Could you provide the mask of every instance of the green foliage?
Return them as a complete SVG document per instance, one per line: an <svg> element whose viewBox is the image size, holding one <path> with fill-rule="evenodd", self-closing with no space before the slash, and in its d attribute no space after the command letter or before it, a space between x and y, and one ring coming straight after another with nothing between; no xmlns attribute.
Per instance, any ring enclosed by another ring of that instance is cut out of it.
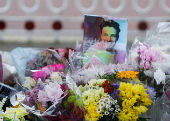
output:
<svg viewBox="0 0 170 121"><path fill-rule="evenodd" d="M65 108L69 108L69 104L66 99L65 101L64 99L63 104Z"/></svg>
<svg viewBox="0 0 170 121"><path fill-rule="evenodd" d="M98 74L98 77L101 79L117 79L117 75L118 71L115 70L115 73L111 74L107 73L103 75Z"/></svg>
<svg viewBox="0 0 170 121"><path fill-rule="evenodd" d="M74 102L76 100L76 96L69 96L67 100L68 103Z"/></svg>
<svg viewBox="0 0 170 121"><path fill-rule="evenodd" d="M83 106L83 100L79 99L75 101L75 105L79 106Z"/></svg>
<svg viewBox="0 0 170 121"><path fill-rule="evenodd" d="M74 91L70 91L71 95L74 96L75 96L75 95Z"/></svg>

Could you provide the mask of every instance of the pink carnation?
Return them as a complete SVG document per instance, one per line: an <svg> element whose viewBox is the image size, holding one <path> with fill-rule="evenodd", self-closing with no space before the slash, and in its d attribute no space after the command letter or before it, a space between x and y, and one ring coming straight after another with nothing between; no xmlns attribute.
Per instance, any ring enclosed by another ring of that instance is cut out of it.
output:
<svg viewBox="0 0 170 121"><path fill-rule="evenodd" d="M46 88L44 88L46 93L47 93L49 101L50 101L54 103L57 101L58 101L58 99L62 96L63 92L60 85L56 82L52 83L51 81L48 86L47 84L45 87Z"/></svg>
<svg viewBox="0 0 170 121"><path fill-rule="evenodd" d="M33 73L33 78L34 76L35 80L38 80L40 78L45 80L45 79L47 75L45 71L38 71Z"/></svg>
<svg viewBox="0 0 170 121"><path fill-rule="evenodd" d="M39 70L39 71L33 73L33 76L35 80L38 80L40 78L44 80L45 80L48 75L49 77L52 72L56 72L64 70L65 66L66 65L60 64L53 64L48 66L47 66L40 69Z"/></svg>
<svg viewBox="0 0 170 121"><path fill-rule="evenodd" d="M50 65L49 68L51 71L52 72L62 71L65 67L65 65L61 64L52 64L54 65Z"/></svg>
<svg viewBox="0 0 170 121"><path fill-rule="evenodd" d="M42 90L39 90L38 97L38 101L42 103L43 106L45 106L47 101L48 101L48 97L46 92Z"/></svg>

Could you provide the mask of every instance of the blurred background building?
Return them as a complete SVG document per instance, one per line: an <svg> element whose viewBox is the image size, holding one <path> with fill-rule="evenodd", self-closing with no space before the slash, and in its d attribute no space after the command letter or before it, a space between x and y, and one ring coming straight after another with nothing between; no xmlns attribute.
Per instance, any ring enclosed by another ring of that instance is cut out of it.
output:
<svg viewBox="0 0 170 121"><path fill-rule="evenodd" d="M144 38L148 29L153 26L154 23L164 21L170 21L170 0L0 0L0 50L6 51L10 51L14 48L18 46L25 47L42 47L46 48L52 46L56 48L61 47L74 47L77 39L81 44L83 41L83 26L84 14L105 15L116 17L124 18L128 18L128 49L137 35Z"/></svg>

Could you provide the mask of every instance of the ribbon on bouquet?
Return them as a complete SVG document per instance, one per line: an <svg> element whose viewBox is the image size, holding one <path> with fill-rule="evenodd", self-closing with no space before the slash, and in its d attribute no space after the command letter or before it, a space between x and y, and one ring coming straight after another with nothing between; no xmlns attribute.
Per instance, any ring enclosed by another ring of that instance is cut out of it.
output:
<svg viewBox="0 0 170 121"><path fill-rule="evenodd" d="M3 69L2 62L2 58L0 54L0 82L3 82Z"/></svg>

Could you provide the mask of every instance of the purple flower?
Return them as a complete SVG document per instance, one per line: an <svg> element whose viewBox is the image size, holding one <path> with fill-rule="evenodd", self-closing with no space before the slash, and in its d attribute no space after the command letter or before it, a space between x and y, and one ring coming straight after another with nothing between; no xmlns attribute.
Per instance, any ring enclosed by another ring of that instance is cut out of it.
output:
<svg viewBox="0 0 170 121"><path fill-rule="evenodd" d="M114 83L111 85L114 89L118 89L120 86L118 83Z"/></svg>
<svg viewBox="0 0 170 121"><path fill-rule="evenodd" d="M146 92L148 95L149 93L149 98L151 99L155 99L153 98L157 95L156 94L155 88L148 86L144 88L147 89Z"/></svg>
<svg viewBox="0 0 170 121"><path fill-rule="evenodd" d="M110 95L113 99L117 99L118 94L119 96L120 90L114 90Z"/></svg>
<svg viewBox="0 0 170 121"><path fill-rule="evenodd" d="M43 90L45 85L44 83L41 83L39 88L41 89L39 90Z"/></svg>
<svg viewBox="0 0 170 121"><path fill-rule="evenodd" d="M111 86L113 87L113 91L110 95L113 99L117 99L118 96L120 92L119 90L116 90L121 86L117 83L113 83Z"/></svg>

